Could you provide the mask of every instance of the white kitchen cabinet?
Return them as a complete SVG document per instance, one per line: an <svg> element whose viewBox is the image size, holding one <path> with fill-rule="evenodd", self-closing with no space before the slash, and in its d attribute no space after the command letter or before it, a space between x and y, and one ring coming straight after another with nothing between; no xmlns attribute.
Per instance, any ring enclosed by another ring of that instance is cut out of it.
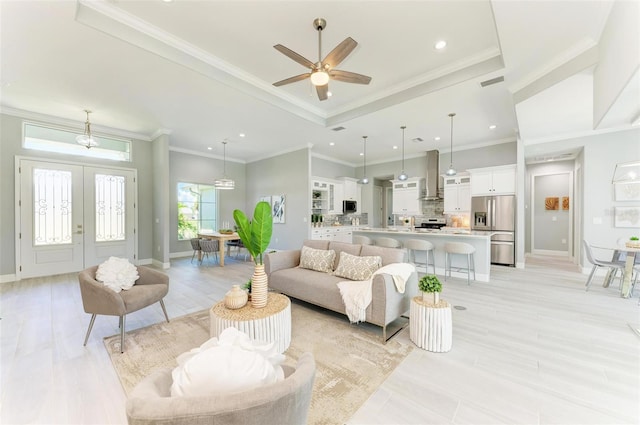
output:
<svg viewBox="0 0 640 425"><path fill-rule="evenodd" d="M361 187L358 183L358 179L346 177L343 177L343 184L344 188L343 199L346 200L353 200L357 202L358 210L359 213L359 210L361 198Z"/></svg>
<svg viewBox="0 0 640 425"><path fill-rule="evenodd" d="M319 178L315 178L312 181L312 209L314 213L337 214L342 214L342 201L343 193L342 184L337 182Z"/></svg>
<svg viewBox="0 0 640 425"><path fill-rule="evenodd" d="M330 183L329 196L329 214L343 214L342 202L343 198L343 183Z"/></svg>
<svg viewBox="0 0 640 425"><path fill-rule="evenodd" d="M396 180L392 180L393 190L393 214L412 215L418 215L422 214L422 201L425 179L421 178L413 178L405 181Z"/></svg>
<svg viewBox="0 0 640 425"><path fill-rule="evenodd" d="M334 227L330 227L312 228L311 239L316 240L324 240L337 241L342 242L351 243L352 239L352 228L348 227L332 226Z"/></svg>
<svg viewBox="0 0 640 425"><path fill-rule="evenodd" d="M471 196L486 195L492 195L515 194L516 188L516 164L503 166L474 169L468 169L471 177Z"/></svg>
<svg viewBox="0 0 640 425"><path fill-rule="evenodd" d="M470 212L471 206L471 197L470 176L467 174L459 174L455 176L443 176L444 180L444 213L451 214Z"/></svg>

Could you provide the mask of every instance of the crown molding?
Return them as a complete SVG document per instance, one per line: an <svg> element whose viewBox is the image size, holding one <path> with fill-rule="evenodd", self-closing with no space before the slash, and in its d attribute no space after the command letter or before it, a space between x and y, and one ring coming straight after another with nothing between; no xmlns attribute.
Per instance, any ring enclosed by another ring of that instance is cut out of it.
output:
<svg viewBox="0 0 640 425"><path fill-rule="evenodd" d="M151 139L154 140L163 135L168 135L172 134L172 130L163 128L160 128L150 135Z"/></svg>
<svg viewBox="0 0 640 425"><path fill-rule="evenodd" d="M221 160L225 160L225 156L211 153L205 153L188 149L186 149L174 146L169 146L169 151L174 152L183 153L185 154L208 158ZM231 162L242 164L247 164L247 162L243 160L226 156L226 161Z"/></svg>

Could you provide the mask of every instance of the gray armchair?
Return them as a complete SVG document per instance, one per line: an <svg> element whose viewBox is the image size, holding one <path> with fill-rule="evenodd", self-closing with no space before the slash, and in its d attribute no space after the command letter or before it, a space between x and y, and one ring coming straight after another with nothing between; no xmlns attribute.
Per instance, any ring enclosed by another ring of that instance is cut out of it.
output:
<svg viewBox="0 0 640 425"><path fill-rule="evenodd" d="M300 357L295 368L283 366L286 378L282 381L242 392L198 397L170 397L170 390L172 379L170 368L158 370L147 377L136 386L129 396L126 405L126 412L129 425L171 424L176 425L232 424L253 425L306 425L315 376L316 365L312 354L307 352Z"/></svg>
<svg viewBox="0 0 640 425"><path fill-rule="evenodd" d="M126 314L139 310L159 301L167 321L170 322L162 298L168 293L169 277L163 273L144 266L137 266L139 278L131 289L117 293L96 280L97 265L81 271L78 276L84 311L92 315L84 342L85 347L90 334L97 314L116 316L120 317L121 343L121 352L124 352L124 342Z"/></svg>

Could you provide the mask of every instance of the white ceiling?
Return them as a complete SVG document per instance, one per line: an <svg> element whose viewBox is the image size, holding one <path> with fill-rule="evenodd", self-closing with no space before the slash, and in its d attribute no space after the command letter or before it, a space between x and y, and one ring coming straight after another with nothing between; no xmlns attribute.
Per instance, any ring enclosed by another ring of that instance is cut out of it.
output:
<svg viewBox="0 0 640 425"><path fill-rule="evenodd" d="M250 161L312 144L314 153L360 165L363 135L367 135L367 162L379 162L400 158L401 125L406 125L405 148L407 158L435 148L447 153L450 143L450 112L454 112L454 150L516 140L517 132L525 140L545 140L592 131L592 94L593 66L515 104L513 95L564 63L596 46L612 5L610 1L280 1L89 1L21 1L1 1L1 104L4 111L26 111L72 121L81 132L85 109L91 109L94 130L135 134L149 140L160 131L170 132L170 146L204 155L222 155L222 141L229 138L228 159ZM328 20L323 35L323 56L349 35L360 44L338 68L372 76L370 86L330 82L331 98L319 102L308 80L276 88L271 83L305 72L303 67L272 48L280 43L313 61L317 61L317 34L311 23L319 16ZM628 126L630 107L624 104L607 117L608 127ZM479 82L504 75L504 82L482 88ZM441 38L449 43L443 51L436 51L432 45ZM636 93L626 93L627 102ZM344 131L331 130L340 125Z"/></svg>

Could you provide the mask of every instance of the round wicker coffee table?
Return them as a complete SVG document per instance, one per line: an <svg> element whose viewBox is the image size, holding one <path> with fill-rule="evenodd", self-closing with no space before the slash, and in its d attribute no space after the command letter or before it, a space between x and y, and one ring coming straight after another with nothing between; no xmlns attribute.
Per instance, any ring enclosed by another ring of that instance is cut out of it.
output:
<svg viewBox="0 0 640 425"><path fill-rule="evenodd" d="M279 352L283 353L289 347L291 340L291 303L289 298L284 295L275 293L269 293L266 307L257 309L251 307L251 302L239 309L233 310L225 308L223 300L219 302L210 309L210 337L218 337L227 327L233 327L247 334L252 340L268 342L275 342Z"/></svg>

